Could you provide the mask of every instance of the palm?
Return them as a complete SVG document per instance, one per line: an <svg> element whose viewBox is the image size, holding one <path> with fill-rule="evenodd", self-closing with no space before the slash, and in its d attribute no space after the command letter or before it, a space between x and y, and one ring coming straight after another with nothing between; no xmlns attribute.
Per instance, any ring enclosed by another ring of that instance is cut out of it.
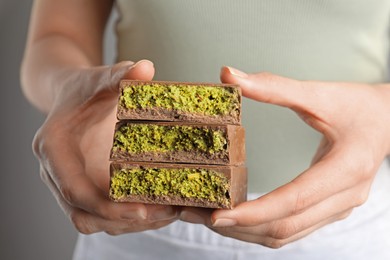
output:
<svg viewBox="0 0 390 260"><path fill-rule="evenodd" d="M84 157L85 169L86 175L102 190L108 194L109 166L109 157L115 125L116 119L115 115L116 111L114 103L116 102L116 98L111 96L112 97L107 97L87 106L91 106L87 110L93 111L91 118L87 117L85 124L89 125L80 131L81 136L80 149Z"/></svg>

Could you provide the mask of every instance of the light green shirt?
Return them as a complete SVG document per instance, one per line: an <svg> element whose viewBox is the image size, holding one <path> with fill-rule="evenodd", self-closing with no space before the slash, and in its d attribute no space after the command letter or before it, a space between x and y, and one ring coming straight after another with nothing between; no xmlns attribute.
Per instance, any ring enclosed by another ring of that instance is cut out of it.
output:
<svg viewBox="0 0 390 260"><path fill-rule="evenodd" d="M117 4L120 14L120 19L117 24L118 46L118 60L130 60L151 59L155 64L157 80L171 80L219 82L220 67L227 64L247 72L267 71L284 76L302 80L346 81L361 82L382 82L387 80L388 66L390 1L386 0L181 0L118 0ZM247 163L249 171L249 187L251 192L266 192L290 180L307 168L318 144L320 135L307 126L292 112L286 109L245 99L243 106L243 124L246 129Z"/></svg>

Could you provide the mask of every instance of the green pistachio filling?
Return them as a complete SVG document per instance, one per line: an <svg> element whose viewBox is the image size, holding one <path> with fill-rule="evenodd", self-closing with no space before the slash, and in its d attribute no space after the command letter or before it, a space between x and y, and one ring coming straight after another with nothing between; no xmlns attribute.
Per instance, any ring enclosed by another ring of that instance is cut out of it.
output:
<svg viewBox="0 0 390 260"><path fill-rule="evenodd" d="M131 153L154 152L190 151L198 151L211 154L225 150L227 146L227 139L222 131L203 127L172 125L174 126L144 124L127 124L121 126L114 134L113 150L117 149Z"/></svg>
<svg viewBox="0 0 390 260"><path fill-rule="evenodd" d="M138 86L129 85L125 87L120 98L120 104L127 109L148 108L158 107L159 108L179 110L185 112L200 113L208 115L225 115L233 113L239 109L239 92L237 88L207 86L201 85L197 86L175 85L164 85L156 83L154 84L150 84Z"/></svg>
<svg viewBox="0 0 390 260"><path fill-rule="evenodd" d="M185 198L207 199L209 201L225 204L227 204L229 197L228 193L229 185L228 179L222 175L212 170L204 169L178 168L179 169L159 168L134 168L132 169L123 169L114 171L111 181L110 193L112 198L116 199L120 199L130 195L136 195L159 196L163 195L172 196L179 196Z"/></svg>

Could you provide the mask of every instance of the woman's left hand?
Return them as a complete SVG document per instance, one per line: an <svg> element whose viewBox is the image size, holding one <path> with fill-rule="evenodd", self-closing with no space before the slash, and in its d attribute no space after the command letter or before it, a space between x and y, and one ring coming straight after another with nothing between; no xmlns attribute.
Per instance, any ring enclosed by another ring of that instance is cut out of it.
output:
<svg viewBox="0 0 390 260"><path fill-rule="evenodd" d="M255 200L245 202L231 210L209 210L190 208L183 209L181 219L189 222L205 224L215 231L223 235L273 248L277 248L303 237L327 224L346 218L354 208L363 204L367 199L371 184L380 165L386 156L390 154L390 86L385 84L379 85L348 83L298 81L266 73L248 74L232 68L224 67L221 72L221 82L240 84L244 96L258 101L286 107L294 111L311 127L323 134L323 139L310 167L290 182Z"/></svg>

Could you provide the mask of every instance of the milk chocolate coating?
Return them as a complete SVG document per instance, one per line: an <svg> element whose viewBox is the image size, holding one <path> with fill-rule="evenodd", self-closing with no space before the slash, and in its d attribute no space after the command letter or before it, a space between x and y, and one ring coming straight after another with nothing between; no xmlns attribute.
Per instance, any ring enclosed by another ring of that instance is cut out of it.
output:
<svg viewBox="0 0 390 260"><path fill-rule="evenodd" d="M221 208L232 209L247 199L247 171L246 167L240 166L216 166L208 165L174 164L143 163L141 162L113 162L110 167L111 171L111 178L115 170L139 168L162 168L171 169L184 168L203 169L212 170L226 177L229 181L229 189L226 195L227 200L227 204L220 204L216 202L205 199L189 198L177 196L163 195L159 196L137 195L129 195L120 199L115 200L110 194L111 199L117 202L131 202L151 204L173 205L212 208Z"/></svg>
<svg viewBox="0 0 390 260"><path fill-rule="evenodd" d="M246 157L245 142L245 130L242 126L234 125L211 125L191 124L179 122L151 122L129 121L119 121L116 126L117 131L122 125L143 124L149 124L165 126L188 126L218 130L224 133L227 143L226 147L221 151L217 151L213 153L205 152L200 150L156 152L140 152L134 153L121 149L111 149L111 160L122 160L148 162L169 162L201 164L233 165L244 165Z"/></svg>
<svg viewBox="0 0 390 260"><path fill-rule="evenodd" d="M241 125L241 90L238 85L226 84L197 83L189 82L179 82L157 81L122 80L120 84L120 93L123 94L123 89L130 85L136 85L140 87L143 85L156 83L162 85L185 85L190 87L198 85L231 88L236 88L239 92L238 100L240 107L235 111L230 114L224 115L208 115L199 113L195 113L172 109L160 108L161 107L144 108L128 109L118 104L117 115L118 120L122 120L126 119L133 120L142 120L165 121L175 121L190 122L210 124L230 124Z"/></svg>

